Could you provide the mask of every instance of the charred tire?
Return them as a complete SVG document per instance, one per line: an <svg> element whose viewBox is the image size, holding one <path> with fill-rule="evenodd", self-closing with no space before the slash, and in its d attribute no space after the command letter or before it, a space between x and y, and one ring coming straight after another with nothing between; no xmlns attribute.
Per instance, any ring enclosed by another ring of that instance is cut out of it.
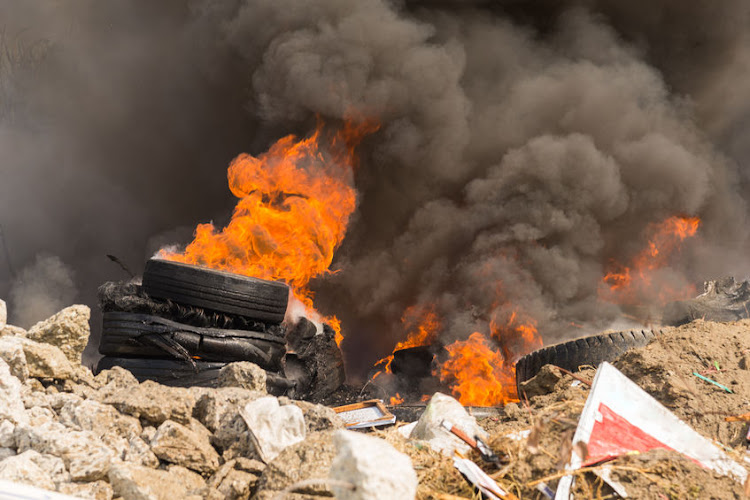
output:
<svg viewBox="0 0 750 500"><path fill-rule="evenodd" d="M178 360L187 361L196 357L204 361L228 362L237 361L250 361L267 370L278 370L281 366L281 361L286 351L284 340L271 334L242 330L228 330L190 326L161 318L157 316L119 312L108 312L103 314L103 329L98 352L105 355L161 358L172 357Z"/></svg>
<svg viewBox="0 0 750 500"><path fill-rule="evenodd" d="M586 365L598 366L602 361L613 361L629 349L646 345L661 332L644 329L616 332L580 338L572 341L552 345L530 353L520 358L516 365L516 382L519 395L521 394L520 384L536 375L544 365L549 364L555 365L570 371L576 371L580 367Z"/></svg>
<svg viewBox="0 0 750 500"><path fill-rule="evenodd" d="M288 302L289 287L285 284L192 265L157 259L150 259L145 266L142 286L147 295L225 313L238 315L271 323L279 323L283 321Z"/></svg>
<svg viewBox="0 0 750 500"><path fill-rule="evenodd" d="M159 359L130 358L106 356L99 360L95 372L110 369L116 366L124 368L131 372L139 382L150 380L172 387L217 387L220 370L229 363L209 362L197 361L194 367L179 361ZM266 386L269 393L276 396L281 395L294 386L294 383L275 373L266 371L267 381Z"/></svg>

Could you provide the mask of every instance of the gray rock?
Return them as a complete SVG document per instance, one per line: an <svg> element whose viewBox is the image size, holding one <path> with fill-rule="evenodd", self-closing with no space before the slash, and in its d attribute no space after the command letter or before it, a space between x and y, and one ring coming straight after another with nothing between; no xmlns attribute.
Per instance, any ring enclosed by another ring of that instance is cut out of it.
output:
<svg viewBox="0 0 750 500"><path fill-rule="evenodd" d="M159 425L167 420L171 420L183 423L188 423L192 415L195 402L188 390L183 388L171 387L164 386L152 381L146 381L139 385L104 392L104 396L101 402L112 406L122 413L147 421L155 425Z"/></svg>
<svg viewBox="0 0 750 500"><path fill-rule="evenodd" d="M22 423L28 423L28 416L25 409L22 398L22 384L16 377L12 376L8 365L4 360L0 359L0 420L9 420L15 424Z"/></svg>
<svg viewBox="0 0 750 500"><path fill-rule="evenodd" d="M431 448L449 456L453 456L453 451L456 450L467 455L471 448L465 443L441 426L442 422L447 420L471 437L478 436L485 439L488 435L477 423L474 417L468 414L462 405L455 399L450 396L437 392L432 397L409 437L413 439L426 441Z"/></svg>
<svg viewBox="0 0 750 500"><path fill-rule="evenodd" d="M219 387L238 387L249 390L266 392L266 374L264 370L254 363L243 361L231 363L222 368L219 373L218 382Z"/></svg>
<svg viewBox="0 0 750 500"><path fill-rule="evenodd" d="M344 488L335 484L331 487L337 499L346 500L414 500L417 491L418 479L409 457L397 450L385 440L352 431L340 430L334 433L334 442L336 449L336 455L331 465L330 476L334 480L347 482L356 485L354 489Z"/></svg>
<svg viewBox="0 0 750 500"><path fill-rule="evenodd" d="M304 401L294 401L293 403L302 410L306 426L308 432L314 432L328 430L345 429L345 424L332 408Z"/></svg>
<svg viewBox="0 0 750 500"><path fill-rule="evenodd" d="M91 400L79 401L74 400L67 403L60 411L60 422L71 429L90 431L99 438L110 435L120 436L128 440L141 434L142 430L141 424L137 418L119 413L114 407Z"/></svg>
<svg viewBox="0 0 750 500"><path fill-rule="evenodd" d="M112 500L113 496L113 489L111 485L104 481L101 480L87 483L63 483L57 486L58 492L78 498L92 500Z"/></svg>
<svg viewBox="0 0 750 500"><path fill-rule="evenodd" d="M259 482L255 498L259 500L269 500L275 497L276 493L297 482L309 479L319 479L328 477L329 470L335 454L332 432L317 432L310 435L303 441L287 448L268 464ZM308 495L316 495L331 496L331 489L324 483L318 483L295 491Z"/></svg>
<svg viewBox="0 0 750 500"><path fill-rule="evenodd" d="M156 434L151 442L151 449L154 454L161 459L202 473L214 472L219 466L219 456L212 446L209 440L209 434L194 430L173 421L167 420L157 430Z"/></svg>
<svg viewBox="0 0 750 500"><path fill-rule="evenodd" d="M0 479L29 485L53 491L56 489L51 474L41 468L34 459L33 455L39 455L31 449L29 451L7 458L0 463Z"/></svg>
<svg viewBox="0 0 750 500"><path fill-rule="evenodd" d="M111 467L108 475L109 481L113 488L115 496L130 500L169 500L187 498L190 492L205 488L205 481L196 474L186 474L190 471L182 469L159 470L127 463L118 463Z"/></svg>
<svg viewBox="0 0 750 500"><path fill-rule="evenodd" d="M51 422L35 427L21 424L16 427L15 438L20 452L31 449L44 454L48 454L62 458L74 481L93 481L101 478L106 475L115 453L106 446L90 431L73 431L56 422Z"/></svg>
<svg viewBox="0 0 750 500"><path fill-rule="evenodd" d="M74 305L64 309L46 320L36 324L28 330L27 338L43 343L53 345L60 348L69 361L77 365L81 364L81 355L88 342L90 331L89 323L90 317L90 310L88 306L82 305Z"/></svg>
<svg viewBox="0 0 750 500"><path fill-rule="evenodd" d="M30 377L25 354L19 338L7 336L9 337L0 337L0 356L9 366L11 374L22 381L26 381Z"/></svg>
<svg viewBox="0 0 750 500"><path fill-rule="evenodd" d="M124 461L152 468L157 468L159 465L159 461L155 454L151 450L149 444L139 437L135 436L128 442L129 446L123 458Z"/></svg>
<svg viewBox="0 0 750 500"><path fill-rule="evenodd" d="M5 302L1 299L0 300L0 331L4 330L6 326L7 322L7 307Z"/></svg>

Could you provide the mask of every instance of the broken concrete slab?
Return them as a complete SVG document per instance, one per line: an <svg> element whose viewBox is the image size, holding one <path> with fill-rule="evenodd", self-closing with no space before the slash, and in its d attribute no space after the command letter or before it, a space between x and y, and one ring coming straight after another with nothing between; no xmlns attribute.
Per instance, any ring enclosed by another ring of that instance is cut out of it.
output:
<svg viewBox="0 0 750 500"><path fill-rule="evenodd" d="M49 318L34 325L28 330L27 337L32 340L60 348L69 361L75 364L81 364L81 355L88 342L90 331L89 321L90 317L90 307L81 304L68 307Z"/></svg>

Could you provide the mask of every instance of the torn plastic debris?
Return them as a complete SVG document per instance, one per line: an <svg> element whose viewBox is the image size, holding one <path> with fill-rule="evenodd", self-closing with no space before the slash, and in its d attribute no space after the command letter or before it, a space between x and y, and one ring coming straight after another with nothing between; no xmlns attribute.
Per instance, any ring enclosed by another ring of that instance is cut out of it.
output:
<svg viewBox="0 0 750 500"><path fill-rule="evenodd" d="M517 500L516 496L500 487L492 478L485 473L472 461L456 454L453 458L455 468L459 471L466 480L482 493L484 497L490 500Z"/></svg>
<svg viewBox="0 0 750 500"><path fill-rule="evenodd" d="M703 466L744 483L748 474L746 469L732 460L710 441L702 436L672 413L609 363L604 362L599 367L573 439L573 443L583 442L587 445L588 456L584 458L573 452L565 469L575 470L583 466L599 463L633 451L642 452L657 448L663 448L680 452ZM574 477L570 475L559 479L555 500L569 500Z"/></svg>
<svg viewBox="0 0 750 500"><path fill-rule="evenodd" d="M267 463L274 458L287 447L304 440L306 435L306 429L303 412L298 406L292 404L280 406L277 398L272 396L266 396L250 402L240 410L240 414L247 426L254 444L262 460Z"/></svg>
<svg viewBox="0 0 750 500"><path fill-rule="evenodd" d="M360 429L395 424L396 418L384 405L382 401L376 399L332 408L345 423L347 429Z"/></svg>

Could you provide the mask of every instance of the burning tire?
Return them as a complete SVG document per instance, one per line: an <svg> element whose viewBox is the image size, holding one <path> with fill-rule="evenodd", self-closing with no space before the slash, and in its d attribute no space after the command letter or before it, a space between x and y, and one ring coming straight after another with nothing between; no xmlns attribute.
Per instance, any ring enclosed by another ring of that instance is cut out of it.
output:
<svg viewBox="0 0 750 500"><path fill-rule="evenodd" d="M180 361L157 359L131 358L106 356L99 360L95 372L110 369L116 366L124 368L131 372L139 382L150 380L166 385L176 387L214 387L218 386L219 371L229 363L196 361L194 367ZM294 383L275 373L266 371L267 380L266 385L268 393L276 396L281 395L294 386Z"/></svg>
<svg viewBox="0 0 750 500"><path fill-rule="evenodd" d="M121 312L106 312L103 316L103 329L99 349L100 354L113 356L162 358L170 357L187 362L196 357L204 361L250 361L267 370L279 370L286 348L283 339L270 334L243 330L225 330L213 328L204 328L187 325L150 315Z"/></svg>
<svg viewBox="0 0 750 500"><path fill-rule="evenodd" d="M552 364L571 371L576 371L579 367L587 365L597 366L604 361L613 361L629 349L646 345L661 332L647 329L616 332L586 337L549 346L530 353L520 358L516 365L516 382L519 395L522 395L520 384L536 375L545 364Z"/></svg>
<svg viewBox="0 0 750 500"><path fill-rule="evenodd" d="M271 323L279 323L283 321L288 302L289 288L285 284L192 265L157 259L150 259L146 265L143 277L143 290L150 296L230 314L243 316Z"/></svg>

